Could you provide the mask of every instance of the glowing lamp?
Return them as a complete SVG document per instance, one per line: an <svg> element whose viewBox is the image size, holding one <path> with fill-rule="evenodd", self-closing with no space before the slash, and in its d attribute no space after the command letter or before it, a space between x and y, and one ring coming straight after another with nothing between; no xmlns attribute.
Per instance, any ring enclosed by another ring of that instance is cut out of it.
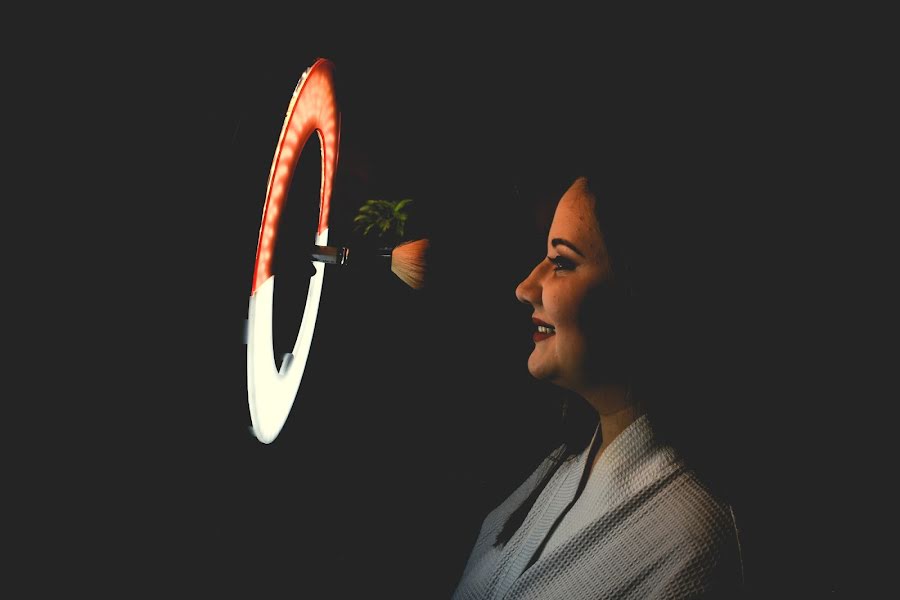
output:
<svg viewBox="0 0 900 600"><path fill-rule="evenodd" d="M289 414L299 389L307 360L315 327L325 272L323 262L312 262L316 272L311 277L300 328L291 353L284 357L280 369L276 369L273 345L273 305L275 278L271 270L280 217L295 168L302 150L312 133L318 133L321 150L321 180L319 218L313 246L327 246L330 199L338 158L340 130L340 116L335 99L334 64L321 58L302 74L290 101L270 171L256 254L248 312L247 352L248 400L254 436L264 443L271 443L279 434Z"/></svg>

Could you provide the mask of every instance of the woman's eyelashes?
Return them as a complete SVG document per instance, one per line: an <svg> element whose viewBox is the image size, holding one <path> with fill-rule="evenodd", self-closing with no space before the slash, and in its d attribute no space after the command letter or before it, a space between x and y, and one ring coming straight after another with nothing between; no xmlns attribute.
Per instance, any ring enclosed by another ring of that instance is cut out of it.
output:
<svg viewBox="0 0 900 600"><path fill-rule="evenodd" d="M548 256L547 258L554 266L554 271L565 270L571 270L575 268L575 263L572 261L560 255L555 256L557 257L552 257Z"/></svg>

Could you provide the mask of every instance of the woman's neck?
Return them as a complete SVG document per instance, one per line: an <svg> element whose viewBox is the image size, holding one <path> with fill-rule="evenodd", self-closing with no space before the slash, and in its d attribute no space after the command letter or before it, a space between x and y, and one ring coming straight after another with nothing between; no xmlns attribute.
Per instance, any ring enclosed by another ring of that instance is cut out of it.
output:
<svg viewBox="0 0 900 600"><path fill-rule="evenodd" d="M585 398L597 412L599 416L599 426L600 444L595 453L591 467L592 471L604 451L621 432L641 416L641 411L631 400L628 387L624 385L598 387L592 394L586 394Z"/></svg>
<svg viewBox="0 0 900 600"><path fill-rule="evenodd" d="M616 412L609 414L600 416L600 432L602 439L596 455L594 459L595 464L604 451L614 439L632 423L641 416L636 407L632 406L626 406Z"/></svg>

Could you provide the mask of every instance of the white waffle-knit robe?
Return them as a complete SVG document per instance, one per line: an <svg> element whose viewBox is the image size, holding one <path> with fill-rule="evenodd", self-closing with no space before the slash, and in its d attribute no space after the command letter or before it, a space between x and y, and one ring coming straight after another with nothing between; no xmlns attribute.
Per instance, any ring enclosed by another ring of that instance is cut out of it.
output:
<svg viewBox="0 0 900 600"><path fill-rule="evenodd" d="M487 515L452 599L457 600L519 599L566 600L595 599L738 598L742 579L739 544L731 507L717 500L684 465L673 449L657 442L646 416L642 416L618 435L602 453L581 494L575 496L588 461L590 446L581 454L569 458L550 479L521 526L506 545L498 549L493 545L508 516L522 503L552 464L549 458L500 506Z"/></svg>

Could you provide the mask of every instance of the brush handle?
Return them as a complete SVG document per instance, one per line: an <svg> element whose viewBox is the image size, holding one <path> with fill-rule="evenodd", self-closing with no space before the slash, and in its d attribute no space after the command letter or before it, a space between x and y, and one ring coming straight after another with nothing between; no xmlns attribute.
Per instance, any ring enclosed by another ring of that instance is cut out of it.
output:
<svg viewBox="0 0 900 600"><path fill-rule="evenodd" d="M344 266L365 265L375 262L382 263L386 262L390 264L394 247L387 247L379 248L374 251L363 251L352 253L352 260L350 248L344 247L319 246L315 246L311 255L311 260L321 262L328 264L335 264Z"/></svg>

